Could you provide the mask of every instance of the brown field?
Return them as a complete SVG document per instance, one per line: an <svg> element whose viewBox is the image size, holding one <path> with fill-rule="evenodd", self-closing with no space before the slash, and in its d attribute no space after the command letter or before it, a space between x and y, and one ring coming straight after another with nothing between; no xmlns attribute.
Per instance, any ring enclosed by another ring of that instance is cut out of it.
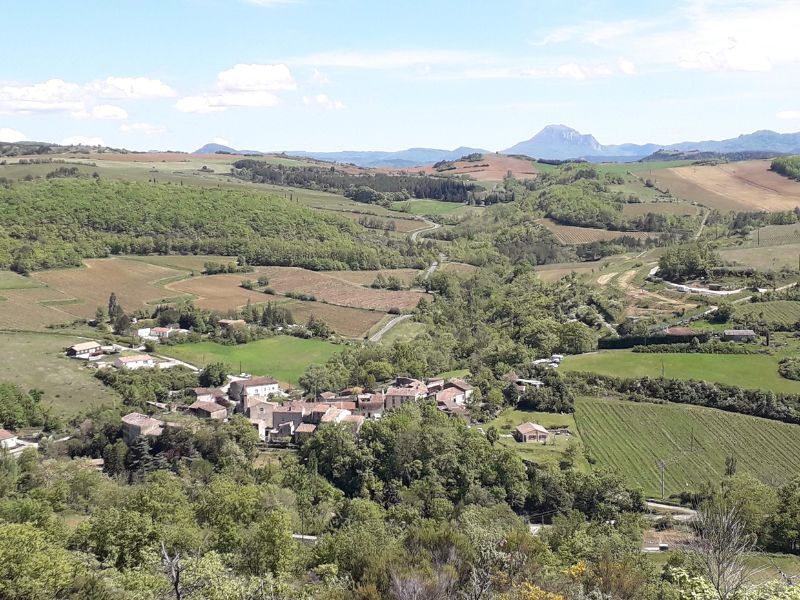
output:
<svg viewBox="0 0 800 600"><path fill-rule="evenodd" d="M542 219L538 222L551 230L562 244L569 245L611 240L626 236L642 239L650 237L657 237L657 234L646 232L632 232L612 231L595 228L570 226L557 224L549 219Z"/></svg>
<svg viewBox="0 0 800 600"><path fill-rule="evenodd" d="M800 243L777 246L727 249L719 252L724 261L728 261L762 270L778 270L785 267L797 269L799 265L800 249Z"/></svg>
<svg viewBox="0 0 800 600"><path fill-rule="evenodd" d="M669 188L672 195L722 210L749 211L782 211L791 210L800 205L800 183L791 180L769 171L770 160L755 160L716 165L694 166L686 166L653 171L653 178L660 189Z"/></svg>
<svg viewBox="0 0 800 600"><path fill-rule="evenodd" d="M458 161L454 162L456 169L444 171L438 171L431 166L422 166L409 169L412 173L423 172L427 174L452 176L459 175L466 175L477 181L502 181L509 170L518 179L530 179L536 177L537 171L534 161L515 157L486 153L480 160L473 162Z"/></svg>
<svg viewBox="0 0 800 600"><path fill-rule="evenodd" d="M249 298L253 303L269 301L269 296L259 292L245 290L239 286L243 279L254 279L263 274L269 278L269 286L279 294L294 292L309 294L321 301L342 306L377 310L385 312L394 307L404 310L413 309L422 297L431 298L422 292L378 290L364 287L326 274L293 267L262 267L252 274L215 275L187 279L169 284L164 287L178 295L182 293L198 296L198 306L219 310L225 310L244 305Z"/></svg>
<svg viewBox="0 0 800 600"><path fill-rule="evenodd" d="M685 216L694 216L698 214L698 207L687 202L645 202L641 203L632 203L623 205L623 216L642 216L649 213Z"/></svg>
<svg viewBox="0 0 800 600"><path fill-rule="evenodd" d="M387 315L383 312L321 303L290 300L281 304L290 310L295 321L299 323L306 323L312 314L317 318L322 319L340 335L348 337L361 338L374 326Z"/></svg>
<svg viewBox="0 0 800 600"><path fill-rule="evenodd" d="M132 260L117 258L109 259L93 259L84 261L87 268L57 270L34 273L33 278L47 285L50 290L60 293L65 300L73 299L78 302L58 306L62 311L78 318L92 318L98 306L106 306L111 292L116 293L120 303L126 310L132 311L150 302L179 295L170 293L158 285L158 281L186 275L183 271Z"/></svg>
<svg viewBox="0 0 800 600"><path fill-rule="evenodd" d="M595 261L593 262L559 263L555 264L537 266L535 269L539 278L543 281L550 283L557 281L570 274L575 273L579 275L599 273L606 263L605 261Z"/></svg>
<svg viewBox="0 0 800 600"><path fill-rule="evenodd" d="M413 269L392 269L388 270L349 271L323 271L324 274L334 278L340 279L353 284L369 287L378 274L383 274L384 277L393 276L398 278L407 286L411 284L413 280L421 271Z"/></svg>
<svg viewBox="0 0 800 600"><path fill-rule="evenodd" d="M5 289L0 291L0 295L5 300L0 300L0 328L16 330L36 330L52 324L70 323L78 317L68 311L77 305L61 304L56 302L67 302L71 299L63 293L43 287L38 288L16 289ZM50 302L53 304L46 305L40 304L40 302Z"/></svg>
<svg viewBox="0 0 800 600"><path fill-rule="evenodd" d="M212 255L154 255L150 256L126 256L125 258L129 260L142 262L158 266L181 270L195 271L199 274L203 271L205 262L227 263L236 262L237 257L231 257Z"/></svg>

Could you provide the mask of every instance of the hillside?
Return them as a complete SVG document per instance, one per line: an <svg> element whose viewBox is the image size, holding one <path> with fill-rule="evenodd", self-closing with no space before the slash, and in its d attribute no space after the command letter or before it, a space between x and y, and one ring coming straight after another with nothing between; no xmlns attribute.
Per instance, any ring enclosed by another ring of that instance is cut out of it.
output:
<svg viewBox="0 0 800 600"><path fill-rule="evenodd" d="M615 469L631 484L640 486L648 496L660 496L660 478L658 461L665 461L665 488L667 496L720 479L725 473L725 459L731 455L737 458L739 472L750 474L765 482L785 482L800 474L800 426L699 407L685 405L638 403L618 400L581 398L577 401L575 418L584 444L591 456L597 460L597 466Z"/></svg>
<svg viewBox="0 0 800 600"><path fill-rule="evenodd" d="M256 192L182 186L82 179L54 179L0 187L0 267L24 273L45 268L81 265L81 259L105 257L109 254L149 254L153 253L214 254L243 257L249 264L301 266L315 270L360 269L415 266L418 261L411 257L418 250L388 239L345 218L313 210L276 196Z"/></svg>

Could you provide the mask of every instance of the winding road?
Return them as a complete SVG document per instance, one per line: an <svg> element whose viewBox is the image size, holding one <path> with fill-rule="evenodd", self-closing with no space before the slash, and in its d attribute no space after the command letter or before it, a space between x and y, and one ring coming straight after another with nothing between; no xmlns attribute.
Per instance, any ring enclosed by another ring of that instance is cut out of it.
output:
<svg viewBox="0 0 800 600"><path fill-rule="evenodd" d="M411 234L410 238L412 242L417 242L419 234L426 232L435 230L441 228L441 224L436 223L425 218L422 220L429 225L428 226L414 231Z"/></svg>

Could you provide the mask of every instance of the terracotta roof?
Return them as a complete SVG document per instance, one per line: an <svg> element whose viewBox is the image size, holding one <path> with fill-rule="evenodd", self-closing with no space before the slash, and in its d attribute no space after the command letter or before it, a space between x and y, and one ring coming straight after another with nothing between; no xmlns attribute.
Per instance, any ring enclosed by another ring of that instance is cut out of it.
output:
<svg viewBox="0 0 800 600"><path fill-rule="evenodd" d="M163 425L162 421L140 413L134 412L135 413L130 413L122 417L122 422L131 425L136 425L142 427L151 427Z"/></svg>
<svg viewBox="0 0 800 600"><path fill-rule="evenodd" d="M516 431L524 435L536 432L543 433L548 433L548 430L539 424L528 422L523 423L516 427Z"/></svg>
<svg viewBox="0 0 800 600"><path fill-rule="evenodd" d="M295 433L313 433L316 429L316 425L308 423L302 423L295 429Z"/></svg>
<svg viewBox="0 0 800 600"><path fill-rule="evenodd" d="M462 379L458 378L452 378L448 380L449 384L464 391L468 391L473 390L473 387Z"/></svg>
<svg viewBox="0 0 800 600"><path fill-rule="evenodd" d="M341 409L350 410L356 410L356 402L350 401L336 401L331 403L327 405L330 406Z"/></svg>
<svg viewBox="0 0 800 600"><path fill-rule="evenodd" d="M11 432L4 429L0 429L0 441L3 441L11 439L17 437L17 434Z"/></svg>
<svg viewBox="0 0 800 600"><path fill-rule="evenodd" d="M70 347L71 350L75 351L88 350L100 347L102 345L97 342L92 341L88 342L84 342L76 344Z"/></svg>
<svg viewBox="0 0 800 600"><path fill-rule="evenodd" d="M321 422L324 423L335 422L341 418L347 415L342 415L345 411L342 409L329 407L329 409L321 418Z"/></svg>
<svg viewBox="0 0 800 600"><path fill-rule="evenodd" d="M404 396L415 397L422 393L418 388L404 387L392 387L387 390L386 395L389 396Z"/></svg>
<svg viewBox="0 0 800 600"><path fill-rule="evenodd" d="M436 402L442 402L446 403L455 401L456 397L464 395L464 391L456 387L451 387L437 392L436 397Z"/></svg>
<svg viewBox="0 0 800 600"><path fill-rule="evenodd" d="M696 333L691 329L687 327L674 326L676 327L671 327L664 330L664 333L668 335L681 336L687 336Z"/></svg>
<svg viewBox="0 0 800 600"><path fill-rule="evenodd" d="M330 391L327 391L322 393L318 395L324 400L332 400L337 397L335 393Z"/></svg>
<svg viewBox="0 0 800 600"><path fill-rule="evenodd" d="M155 360L151 356L144 354L136 355L121 357L116 359L123 363L135 362L150 361Z"/></svg>
<svg viewBox="0 0 800 600"><path fill-rule="evenodd" d="M211 395L215 397L225 396L225 392L219 388L207 388L199 387L193 389L195 395L199 396L204 395Z"/></svg>
<svg viewBox="0 0 800 600"><path fill-rule="evenodd" d="M756 336L755 331L748 329L732 329L730 330L724 330L723 334L727 336L731 335L744 336Z"/></svg>
<svg viewBox="0 0 800 600"><path fill-rule="evenodd" d="M264 385L271 385L276 384L279 382L271 377L266 376L264 377L255 377L248 380L241 381L241 384L245 387L257 386Z"/></svg>
<svg viewBox="0 0 800 600"><path fill-rule="evenodd" d="M201 410L209 413L213 413L222 410L226 410L224 407L214 402L204 401L197 401L192 404L189 407L190 410Z"/></svg>

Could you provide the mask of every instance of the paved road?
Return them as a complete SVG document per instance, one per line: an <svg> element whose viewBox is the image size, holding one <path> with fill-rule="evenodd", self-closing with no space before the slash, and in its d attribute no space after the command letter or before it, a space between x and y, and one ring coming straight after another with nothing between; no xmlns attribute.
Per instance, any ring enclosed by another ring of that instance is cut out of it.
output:
<svg viewBox="0 0 800 600"><path fill-rule="evenodd" d="M387 323L377 332L370 337L368 341L375 342L379 342L385 334L389 331L395 326L401 322L406 320L414 316L410 314L406 314L404 315L400 315L392 319Z"/></svg>
<svg viewBox="0 0 800 600"><path fill-rule="evenodd" d="M697 511L686 507L676 506L651 501L647 501L646 505L649 510L657 514L648 515L648 518L657 519L666 514L672 515L673 519L677 521L685 522L694 520L697 515Z"/></svg>

